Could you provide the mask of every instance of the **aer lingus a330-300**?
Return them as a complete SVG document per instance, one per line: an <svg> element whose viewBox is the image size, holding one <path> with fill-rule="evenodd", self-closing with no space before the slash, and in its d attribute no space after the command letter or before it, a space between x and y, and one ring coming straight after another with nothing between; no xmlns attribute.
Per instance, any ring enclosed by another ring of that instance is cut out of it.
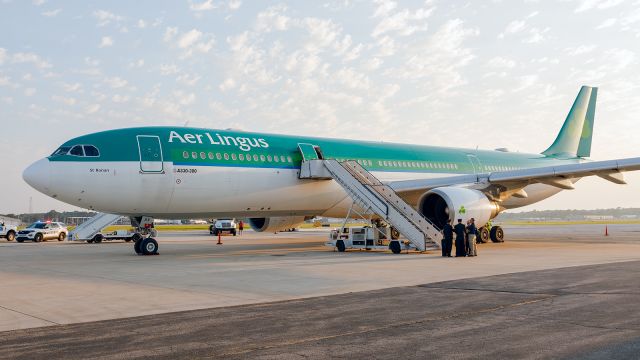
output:
<svg viewBox="0 0 640 360"><path fill-rule="evenodd" d="M597 176L617 184L624 184L623 171L640 170L640 158L589 161L596 103L597 88L584 86L580 91L555 141L540 154L515 153L500 149L494 151L308 137L182 127L143 127L111 130L84 135L67 141L50 155L29 166L23 173L24 180L40 192L67 203L88 209L138 218L142 216L161 218L242 217L257 231L272 231L294 227L312 216L342 217L366 210L368 201L382 202L382 206L393 206L391 196L385 200L375 188L376 181L407 204L435 229L440 229L449 220L475 218L479 227L504 210L532 204L569 189L582 177ZM146 247L139 244L135 249L141 253L154 253L158 243L146 241ZM348 179L339 176L356 178L364 187L350 189ZM349 212L355 199L357 212ZM336 167L347 168L349 175Z"/></svg>

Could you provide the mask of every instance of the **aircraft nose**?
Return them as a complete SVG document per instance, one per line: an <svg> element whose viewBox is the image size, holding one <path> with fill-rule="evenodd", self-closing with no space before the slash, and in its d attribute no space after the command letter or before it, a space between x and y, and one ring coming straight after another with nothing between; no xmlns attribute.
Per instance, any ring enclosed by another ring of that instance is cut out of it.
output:
<svg viewBox="0 0 640 360"><path fill-rule="evenodd" d="M23 178L30 186L39 191L46 194L50 193L50 182L51 178L50 173L50 164L48 159L44 158L35 162L25 169L23 173Z"/></svg>

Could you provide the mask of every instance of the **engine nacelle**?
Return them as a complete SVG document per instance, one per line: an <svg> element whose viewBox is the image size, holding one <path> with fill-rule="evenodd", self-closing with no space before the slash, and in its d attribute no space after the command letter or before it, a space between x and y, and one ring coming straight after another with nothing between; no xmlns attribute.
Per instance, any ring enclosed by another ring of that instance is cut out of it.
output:
<svg viewBox="0 0 640 360"><path fill-rule="evenodd" d="M249 225L254 231L259 232L273 232L282 231L288 229L296 228L305 221L305 216L284 216L282 217L256 218L248 218L247 221Z"/></svg>
<svg viewBox="0 0 640 360"><path fill-rule="evenodd" d="M500 211L500 206L496 203L490 200L481 192L477 190L457 187L441 187L426 192L420 199L418 203L419 212L441 229L449 218L454 226L457 222L457 219L462 219L465 224L468 219L474 218L477 227L483 226L491 219L498 215Z"/></svg>

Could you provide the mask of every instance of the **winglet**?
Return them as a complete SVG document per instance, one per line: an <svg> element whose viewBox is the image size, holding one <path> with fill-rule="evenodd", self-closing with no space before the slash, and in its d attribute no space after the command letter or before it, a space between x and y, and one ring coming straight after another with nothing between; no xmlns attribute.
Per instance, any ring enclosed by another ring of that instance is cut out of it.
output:
<svg viewBox="0 0 640 360"><path fill-rule="evenodd" d="M541 154L549 156L565 155L583 157L589 157L590 155L597 95L597 87L582 86L566 119L554 143L546 150Z"/></svg>

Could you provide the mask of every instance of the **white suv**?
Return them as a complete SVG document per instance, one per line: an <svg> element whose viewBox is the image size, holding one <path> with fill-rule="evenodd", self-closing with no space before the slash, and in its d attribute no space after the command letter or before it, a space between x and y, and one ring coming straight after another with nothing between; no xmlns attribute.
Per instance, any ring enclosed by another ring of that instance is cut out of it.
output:
<svg viewBox="0 0 640 360"><path fill-rule="evenodd" d="M35 242L39 242L54 239L61 241L65 240L68 234L68 230L64 224L57 222L36 222L22 230L18 231L16 238L17 242L21 242L28 240Z"/></svg>
<svg viewBox="0 0 640 360"><path fill-rule="evenodd" d="M5 237L8 241L12 241L15 239L16 235L16 229L17 227L13 225L7 225L3 222L1 223L0 224L0 238Z"/></svg>

